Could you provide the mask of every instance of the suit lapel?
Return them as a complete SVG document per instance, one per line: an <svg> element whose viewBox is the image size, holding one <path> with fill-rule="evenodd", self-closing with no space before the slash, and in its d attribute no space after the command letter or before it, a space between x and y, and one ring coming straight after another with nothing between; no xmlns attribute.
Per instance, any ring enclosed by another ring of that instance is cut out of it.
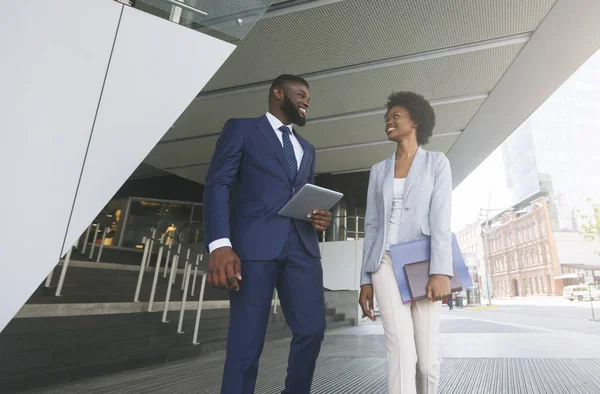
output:
<svg viewBox="0 0 600 394"><path fill-rule="evenodd" d="M289 179L291 180L290 173L283 149L280 141L276 135L269 121L265 114L258 119L257 125L260 130L278 158L278 159Z"/></svg>
<svg viewBox="0 0 600 394"><path fill-rule="evenodd" d="M406 197L410 191L415 181L419 176L422 167L425 160L426 152L420 147L419 147L415 156L412 163L407 176L404 194L404 198L406 199Z"/></svg>

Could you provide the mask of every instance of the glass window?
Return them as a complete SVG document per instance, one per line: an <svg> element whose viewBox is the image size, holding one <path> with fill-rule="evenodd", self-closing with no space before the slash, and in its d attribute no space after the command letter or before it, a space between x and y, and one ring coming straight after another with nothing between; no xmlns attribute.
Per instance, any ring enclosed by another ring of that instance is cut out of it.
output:
<svg viewBox="0 0 600 394"><path fill-rule="evenodd" d="M165 243L169 244L177 239L182 242L194 242L194 237L198 243L203 239L202 224L202 205L189 202L182 202L154 199L131 198L129 210L126 214L121 246L128 248L143 248L142 241L143 237L149 235L152 228L157 229L157 239L164 234L168 236Z"/></svg>
<svg viewBox="0 0 600 394"><path fill-rule="evenodd" d="M171 2L160 0L137 0L131 5L139 10L176 23L189 28L228 42L237 43L246 36L255 24L262 16L274 0L203 1L197 0L187 1L181 7L175 6Z"/></svg>
<svg viewBox="0 0 600 394"><path fill-rule="evenodd" d="M126 247L143 247L142 238L150 233L150 229L159 225L162 207L161 202L140 200L132 200L127 217L126 229L123 235L123 242L121 246Z"/></svg>

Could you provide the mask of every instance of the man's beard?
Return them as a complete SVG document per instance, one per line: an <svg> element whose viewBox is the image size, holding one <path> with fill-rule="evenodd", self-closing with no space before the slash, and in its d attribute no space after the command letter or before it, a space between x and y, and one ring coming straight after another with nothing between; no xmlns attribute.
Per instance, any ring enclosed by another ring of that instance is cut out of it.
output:
<svg viewBox="0 0 600 394"><path fill-rule="evenodd" d="M306 118L300 114L299 109L290 99L286 96L281 104L281 110L285 113L292 123L298 126L304 126L306 123Z"/></svg>

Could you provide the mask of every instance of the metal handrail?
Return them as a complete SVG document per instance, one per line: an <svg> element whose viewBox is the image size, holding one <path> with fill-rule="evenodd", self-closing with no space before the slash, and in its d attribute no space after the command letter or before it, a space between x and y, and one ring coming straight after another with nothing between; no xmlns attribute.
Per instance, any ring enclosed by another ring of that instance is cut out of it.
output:
<svg viewBox="0 0 600 394"><path fill-rule="evenodd" d="M151 228L152 235L143 237L144 249L133 302L139 302L144 273L149 266L155 241L159 244L158 253L151 291L150 299L148 305L148 312L152 312L161 264L165 246L165 240L170 238L179 244L176 252L170 249L173 242L169 243L167 258L165 262L165 269L169 268L169 258L171 258L170 274L164 306L162 322L167 323L167 318L171 293L180 259L184 254L183 260L185 264L181 288L183 292L177 329L177 333L183 333L183 324L189 286L190 276L194 267L194 278L190 295L195 296L196 283L198 275L202 275L201 287L199 295L192 344L197 345L204 295L206 284L207 273L199 268L200 263L203 259L203 253L188 246L186 251L182 252L182 243L175 238L167 234L161 234L160 238L156 237L156 228ZM55 295L60 296L73 249L78 247L79 239L68 250L65 257ZM107 233L110 228L106 227L103 231L103 235L97 258L99 263ZM94 224L93 222L86 230L82 254L86 251L89 235ZM92 259L100 224L97 222L94 239L90 252L89 258ZM50 287L54 268L45 280L45 287ZM195 261L189 257L192 251L196 253Z"/></svg>
<svg viewBox="0 0 600 394"><path fill-rule="evenodd" d="M180 310L177 332L183 333L183 324L191 271L194 266L194 282L192 288L192 295L194 295L196 282L198 274L202 275L202 279L192 343L197 344L198 335L201 317L207 274L204 270L199 270L199 264L203 258L203 254L188 246L185 253L181 251L183 244L179 243L177 251L172 251L172 257L169 277L162 318L162 323L168 323L167 319L171 293L179 263L180 258L185 256L183 259L185 263L182 284L183 295ZM134 302L139 302L139 295L143 279L143 275L147 267L149 267L153 244L155 241L160 244L156 263L154 276L148 308L148 312L152 312L154 300L165 244L165 239L170 238L178 243L177 239L167 234L161 234L160 239L156 237L156 228L151 228L152 236L146 236L143 241L145 246L136 288L136 293L134 297ZM196 257L195 262L189 258L192 251L196 252ZM164 266L166 270L170 261L168 256ZM172 241L169 244L169 252L171 249Z"/></svg>
<svg viewBox="0 0 600 394"><path fill-rule="evenodd" d="M70 247L65 256L55 294L56 297L61 296L63 286L70 261L73 249L77 249L81 238L81 235L74 244ZM100 262L101 257L103 250L106 237L111 227L104 227L103 233L101 242L96 259L96 262ZM92 244L89 255L89 260L92 260L94 256L95 246L96 245L95 240L97 239L100 228L100 223L96 223L95 226L96 227ZM91 228L94 227L93 221L88 227L86 231L81 253L85 255L87 248L89 236L91 232ZM54 267L47 277L45 283L45 288L50 288L53 274L54 272Z"/></svg>
<svg viewBox="0 0 600 394"><path fill-rule="evenodd" d="M161 322L167 323L172 288L176 281L176 277L180 261L184 261L181 289L183 293L179 314L177 333L183 333L183 325L193 267L193 280L190 295L195 296L198 276L202 277L196 313L192 344L197 345L206 286L207 271L200 269L200 263L203 259L203 252L191 246L184 246L181 237L185 229L193 223L188 223L179 229L174 237L166 233L157 235L157 228L151 228L150 233L145 235L142 240L144 247L134 297L134 302L140 302L140 295L145 272L150 268L151 261L156 244L158 250L147 311L152 312L153 310L161 267L166 248L166 256L163 277L166 278L169 274ZM55 295L60 296L73 248L78 248L79 240L67 251ZM100 230L100 223L96 223L93 240L89 254L89 260L93 259L97 240ZM111 227L104 227L102 239L95 261L100 261L106 237ZM94 222L86 229L82 252L86 254L89 238ZM338 216L333 219L342 218L356 218L356 235L358 238L358 221L365 217L355 216ZM273 312L277 313L278 294L275 290ZM47 279L46 286L50 286L52 272ZM177 244L177 248L172 247Z"/></svg>
<svg viewBox="0 0 600 394"><path fill-rule="evenodd" d="M182 250L184 244L180 239L184 228L192 224L190 222L178 230L175 237L165 233L157 237L157 229L153 227L150 231L151 235L145 235L142 240L144 247L134 297L134 302L140 302L140 295L143 282L144 274L150 265L155 245L158 245L158 252L154 269L154 273L149 302L147 311L152 313L158 284L158 278L166 249L165 267L163 277L169 276L162 317L162 322L167 323L172 288L175 283L179 263L182 259L184 264L181 288L183 292L177 328L177 333L183 333L183 325L192 268L194 268L191 296L195 296L198 275L202 277L197 309L192 344L197 345L206 284L207 274L205 270L200 269L200 263L203 259L203 252L189 246ZM73 248L78 248L79 240L69 249L64 260L61 274L55 295L60 296L61 291ZM95 223L96 227L89 255L90 261L94 257L95 247L100 229L100 223ZM103 234L96 261L100 261L106 237L111 227L104 227ZM82 252L84 255L88 245L88 241L94 222L86 229ZM273 312L277 313L278 294L275 290ZM47 279L46 286L50 287L51 273ZM365 218L356 215L357 221ZM339 216L335 218L347 218L350 216ZM178 245L175 250L172 245ZM191 255L193 251L195 258ZM171 241L166 245L167 240Z"/></svg>
<svg viewBox="0 0 600 394"><path fill-rule="evenodd" d="M85 256L88 246L88 241L92 228L95 227L94 235L89 252L88 258L93 261L96 248L96 240L100 231L100 223L92 223L86 229L81 252ZM66 254L63 264L56 291L54 296L61 296L62 289L70 260L71 254L73 248L77 249L81 240L81 236L76 243L72 246ZM172 249L173 243L181 244L181 236L184 230L193 224L201 222L189 222L178 229L176 238L164 233L166 238L171 240L167 248L167 252L166 261L172 261L171 257L179 254ZM345 229L345 238L350 234L354 234L357 240L362 233L364 236L364 231L358 231L358 222L365 219L365 216L339 215L331 219L346 219L350 218L355 220L355 231ZM143 258L145 264L144 268L148 268L155 242L160 243L160 239L156 235L156 229L152 228L153 234L149 251L147 256ZM102 238L95 261L100 262L106 238L111 227L104 227ZM191 295L195 295L198 273L198 263L194 265L194 272ZM46 278L45 287L50 289L54 268ZM202 261L202 252L190 247L187 248L196 254L197 260ZM149 198L145 199L134 197L133 200L158 201L163 202L172 200L161 200ZM169 265L165 264L163 276L166 279L169 269ZM324 234L322 242L329 242ZM164 250L164 246L161 242L161 246L159 253ZM185 286L182 282L182 291ZM186 261L186 267L189 262L190 261ZM162 259L162 253L159 258Z"/></svg>

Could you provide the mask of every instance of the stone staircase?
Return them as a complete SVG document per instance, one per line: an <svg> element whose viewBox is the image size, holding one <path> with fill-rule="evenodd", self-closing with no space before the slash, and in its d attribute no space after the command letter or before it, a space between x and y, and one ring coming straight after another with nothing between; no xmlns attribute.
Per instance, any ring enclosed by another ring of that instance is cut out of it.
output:
<svg viewBox="0 0 600 394"><path fill-rule="evenodd" d="M168 279L163 279L162 269L156 295L156 312L145 312L154 273L153 266L145 271L139 303L132 303L140 266L96 263L74 260L68 270L61 297L54 297L55 287L45 288L42 283L21 311L0 334L0 392L16 392L27 389L57 384L169 362L225 349L229 322L227 292L206 287L197 345L192 344L200 282L198 277L195 297L188 294L188 302L183 324L183 333L177 333L179 310L172 303L168 317L169 323L162 323L162 302L165 298ZM266 340L271 341L291 336L282 314L271 311ZM327 307L327 330L353 325L355 321ZM170 299L176 303L182 299L181 283L183 270L179 272ZM60 265L54 275L58 277Z"/></svg>

